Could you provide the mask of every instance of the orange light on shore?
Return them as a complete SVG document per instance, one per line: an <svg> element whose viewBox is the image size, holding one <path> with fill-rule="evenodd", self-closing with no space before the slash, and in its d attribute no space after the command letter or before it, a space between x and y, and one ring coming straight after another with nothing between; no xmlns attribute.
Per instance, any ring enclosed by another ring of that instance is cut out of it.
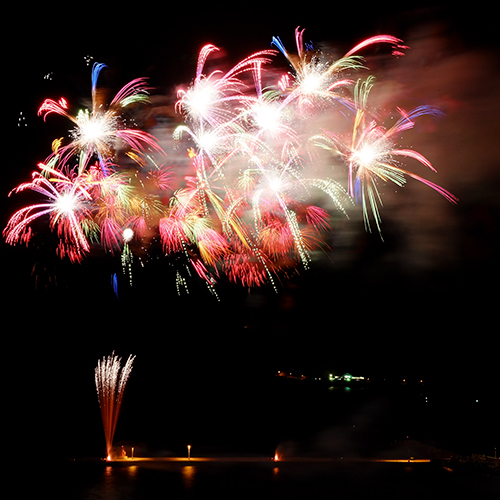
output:
<svg viewBox="0 0 500 500"><path fill-rule="evenodd" d="M274 459L274 461L279 461L279 456L277 452L275 452Z"/></svg>

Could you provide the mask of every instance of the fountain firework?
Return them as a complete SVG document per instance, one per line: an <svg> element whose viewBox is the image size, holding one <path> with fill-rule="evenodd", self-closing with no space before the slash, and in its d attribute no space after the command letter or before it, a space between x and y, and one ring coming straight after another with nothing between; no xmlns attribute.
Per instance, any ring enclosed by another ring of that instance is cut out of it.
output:
<svg viewBox="0 0 500 500"><path fill-rule="evenodd" d="M114 350L112 355L99 361L95 370L95 380L98 397L103 423L106 442L106 454L107 460L111 460L112 444L126 383L130 375L135 356L130 355L122 369L121 364L121 358L115 355Z"/></svg>

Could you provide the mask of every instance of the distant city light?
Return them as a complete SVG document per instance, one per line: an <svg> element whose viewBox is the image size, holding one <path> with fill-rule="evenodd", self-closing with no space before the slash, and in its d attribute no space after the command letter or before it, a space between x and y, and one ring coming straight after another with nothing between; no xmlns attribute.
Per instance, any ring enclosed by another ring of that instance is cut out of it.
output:
<svg viewBox="0 0 500 500"><path fill-rule="evenodd" d="M329 381L333 382L334 381L345 381L343 382L360 381L365 380L365 377L361 376L353 376L348 373L343 374L345 375L339 375L341 376L330 374L329 375Z"/></svg>

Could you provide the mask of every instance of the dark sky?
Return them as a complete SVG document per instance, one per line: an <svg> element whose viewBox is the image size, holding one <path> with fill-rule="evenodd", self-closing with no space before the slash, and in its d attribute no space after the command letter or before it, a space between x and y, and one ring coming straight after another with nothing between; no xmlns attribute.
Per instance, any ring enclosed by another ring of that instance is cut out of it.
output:
<svg viewBox="0 0 500 500"><path fill-rule="evenodd" d="M385 213L386 243L359 230L360 218L353 217L354 229L339 228L332 237L334 252L313 262L310 270L282 280L278 294L266 289L251 292L234 286L221 286L219 303L201 285L193 284L190 297L177 298L170 267L147 273L137 270L137 288L131 298L117 302L109 284L116 260L99 254L76 266L66 266L37 251L8 247L2 242L4 361L12 412L51 411L67 418L67 409L77 413L80 405L94 405L93 369L98 359L115 349L121 355L138 354L133 376L152 394L180 405L171 386L217 384L229 373L254 373L258 377L283 369L313 373L334 370L385 376L428 376L461 384L478 375L487 384L497 375L499 208L498 142L493 121L500 111L496 92L500 76L487 12L462 6L453 12L438 8L394 10L374 3L367 11L320 4L305 8L282 3L237 5L233 2L230 7L175 4L171 11L149 4L145 8L124 6L109 8L83 4L76 14L74 5L16 12L12 19L18 30L4 30L5 80L7 108L5 148L11 149L3 164L2 223L6 222L16 202L5 197L44 158L53 136L49 125L35 115L42 98L88 94L90 72L83 57L88 55L110 67L109 81L123 83L138 76L149 76L152 85L165 94L174 85L192 79L199 48L208 41L224 48L234 62L256 50L269 48L273 34L292 47L295 26L306 28L306 39L327 41L346 51L363 38L383 32L406 39L419 57L390 66L381 99L399 96L398 80L417 93L415 99L443 101L448 116L438 124L435 139L413 137L428 147L443 183L461 199L457 206L446 206L417 188L408 188L407 201L390 199ZM31 273L35 261L41 274L57 280L57 285L35 290ZM28 126L21 132L17 126L21 111ZM416 71L419 62L426 68Z"/></svg>

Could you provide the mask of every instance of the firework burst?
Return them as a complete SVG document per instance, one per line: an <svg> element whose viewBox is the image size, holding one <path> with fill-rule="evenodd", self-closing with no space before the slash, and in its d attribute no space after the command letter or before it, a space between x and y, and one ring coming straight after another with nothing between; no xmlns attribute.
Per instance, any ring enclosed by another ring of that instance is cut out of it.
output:
<svg viewBox="0 0 500 500"><path fill-rule="evenodd" d="M71 130L72 143L59 149L64 163L75 154L79 154L79 172L81 173L88 167L91 160L97 157L102 170L106 174L114 170L114 159L121 141L136 151L142 150L146 147L154 151L163 153L154 136L144 131L124 127L121 115L125 108L137 103L148 103L148 88L145 78L139 78L130 82L119 91L106 109L105 104L101 102L102 96L97 90L97 82L99 74L106 65L98 63L94 63L92 71L92 110L84 109L79 111L75 117L69 111L69 104L63 97L57 101L50 99L45 100L39 109L38 114L43 116L45 121L49 114L56 113L69 119L76 126Z"/></svg>
<svg viewBox="0 0 500 500"><path fill-rule="evenodd" d="M7 243L14 244L21 242L26 244L31 238L33 233L31 225L35 220L47 215L49 219L49 225L51 229L56 228L59 239L58 252L61 257L68 256L72 262L81 261L84 254L90 250L88 240L83 230L84 222L90 215L88 204L91 197L84 182L78 177L71 178L56 170L44 164L39 164L40 172L33 172L31 182L22 184L13 191L17 193L28 190L36 192L45 197L45 202L31 205L20 210L13 215L4 230L4 235Z"/></svg>
<svg viewBox="0 0 500 500"><path fill-rule="evenodd" d="M61 257L67 257L73 262L80 262L90 250L90 242L100 242L105 249L112 252L121 251L124 247L123 230L130 225L139 237L145 237L147 222L157 223L163 213L158 191L168 189L170 180L167 168L153 161L154 167L142 170L152 158L151 151L164 155L156 139L145 131L123 127L123 110L135 104L148 102L148 87L144 78L133 80L122 88L107 107L103 103L103 93L98 91L97 84L98 75L106 65L95 63L92 72L92 108L81 110L74 117L69 111L69 104L63 97L57 101L46 99L38 111L45 119L52 113L63 115L76 125L70 132L72 141L65 147L63 137L52 141L52 153L32 176L32 181L19 186L12 192L32 191L43 197L43 201L21 209L12 216L4 230L6 241L11 244L28 243L35 232L33 226L36 221L42 222L48 218L50 229L57 229L59 240L57 251ZM135 172L123 169L116 162L121 140L127 147L126 157L132 159L138 167ZM147 181L149 189L144 186Z"/></svg>
<svg viewBox="0 0 500 500"><path fill-rule="evenodd" d="M28 243L34 231L33 222L47 219L60 238L58 253L78 263L90 249L90 241L99 242L106 251L120 254L124 273L131 279L134 243L140 244L145 263L148 245L156 241L161 253L175 256L177 290L185 290L191 273L202 278L212 293L219 277L250 287L270 283L275 289L279 273L310 267L315 250L325 248L325 234L331 230L333 220L325 205L348 217L348 207L360 203L367 231L373 223L381 234L382 187L391 184L402 187L410 177L423 183L454 204L456 196L407 168L403 162L415 163L431 172L436 171L427 157L401 143L404 133L414 127L422 115L441 116L439 109L422 105L410 111L395 107L398 117L389 128L370 106L369 95L376 80L362 75L367 70L362 53L375 45L399 58L409 48L393 35L379 35L363 40L337 60L304 41L304 29L295 29L296 53L289 51L278 36L271 41L278 50L263 50L250 55L227 71L206 69L221 49L209 43L199 53L192 83L178 90L174 108L183 122L171 130L175 151L186 151L182 167L162 165L156 157L165 155L158 142L148 131L126 127L125 111L131 106L148 102L149 87L145 78L138 78L125 85L108 104L96 81L105 64L94 63L91 75L91 106L72 115L68 101L47 99L38 110L45 120L51 113L63 116L73 123L68 145L63 138L54 140L51 153L30 182L21 184L14 192L32 190L46 199L16 212L3 232L8 244ZM290 66L289 71L273 71L272 64L281 53Z"/></svg>
<svg viewBox="0 0 500 500"><path fill-rule="evenodd" d="M401 149L396 147L396 137L400 137L401 133L414 127L416 118L425 114L437 116L441 115L440 111L432 107L422 106L408 112L398 108L401 117L389 130L375 120L367 108L368 96L375 80L371 77L364 81L359 80L354 91L356 109L350 141L330 131L325 131L313 140L329 145L336 153L343 156L348 167L348 191L351 197L361 202L366 227L370 229L370 210L373 215L377 227L380 232L381 219L379 209L382 199L377 186L379 182L391 182L400 187L406 183L406 175L422 182L435 190L451 202L456 203L457 198L446 190L426 179L401 167L398 161L398 157L412 158L433 171L435 170L430 161L419 152L409 149Z"/></svg>

